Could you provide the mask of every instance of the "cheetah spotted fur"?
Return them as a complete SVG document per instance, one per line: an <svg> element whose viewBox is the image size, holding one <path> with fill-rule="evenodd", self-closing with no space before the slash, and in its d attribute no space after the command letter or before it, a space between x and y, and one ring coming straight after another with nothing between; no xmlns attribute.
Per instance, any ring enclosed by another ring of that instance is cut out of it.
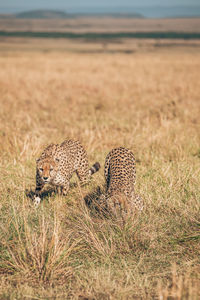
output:
<svg viewBox="0 0 200 300"><path fill-rule="evenodd" d="M126 212L135 210L135 208L140 211L143 209L143 200L139 195L135 193L135 188L134 188L136 176L135 163L135 159L132 151L123 147L119 147L114 149L110 151L106 158L105 163L104 173L106 182L106 195L102 195L100 198L100 204L116 216L120 212Z"/></svg>
<svg viewBox="0 0 200 300"><path fill-rule="evenodd" d="M45 184L50 184L60 189L63 195L66 195L69 189L70 179L75 171L82 185L83 184L87 183L90 176L99 170L100 164L97 162L89 169L87 154L85 150L79 141L70 140L66 140L60 144L51 144L46 148L44 150L39 158L36 162L36 185L34 203L36 207L40 202L40 195L43 188Z"/></svg>

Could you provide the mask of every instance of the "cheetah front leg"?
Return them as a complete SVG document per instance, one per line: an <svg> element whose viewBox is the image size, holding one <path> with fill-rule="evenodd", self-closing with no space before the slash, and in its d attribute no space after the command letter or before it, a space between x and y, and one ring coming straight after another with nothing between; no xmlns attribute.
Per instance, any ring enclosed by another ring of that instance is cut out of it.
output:
<svg viewBox="0 0 200 300"><path fill-rule="evenodd" d="M80 168L81 169L76 170L77 177L78 177L80 181L80 185L82 186L88 183L89 178L87 170L88 169L84 170Z"/></svg>
<svg viewBox="0 0 200 300"><path fill-rule="evenodd" d="M62 195L65 196L66 196L69 190L70 184L69 179L62 187Z"/></svg>
<svg viewBox="0 0 200 300"><path fill-rule="evenodd" d="M41 192L45 184L42 182L40 177L37 171L36 176L36 186L35 193L33 201L35 207L36 207L40 204L41 200L41 196L40 198Z"/></svg>

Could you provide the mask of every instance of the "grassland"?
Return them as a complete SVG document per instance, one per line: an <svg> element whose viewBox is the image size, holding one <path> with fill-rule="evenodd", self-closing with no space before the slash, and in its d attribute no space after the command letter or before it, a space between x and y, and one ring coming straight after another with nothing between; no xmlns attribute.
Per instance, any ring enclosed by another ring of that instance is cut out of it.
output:
<svg viewBox="0 0 200 300"><path fill-rule="evenodd" d="M17 37L40 38L44 38L65 39L63 38L72 39L83 39L91 41L105 40L107 41L119 39L132 39L130 38L137 39L172 39L193 40L200 40L200 33L176 32L139 32L117 32L113 33L95 32L75 33L71 32L48 32L16 31L9 32L5 31L0 31L0 37Z"/></svg>
<svg viewBox="0 0 200 300"><path fill-rule="evenodd" d="M16 43L7 44L8 50L0 52L0 169L1 176L0 195L0 299L200 299L200 270L200 168L200 124L199 120L200 102L200 53L194 49L175 49L137 52L128 54L117 51L113 54L106 51L102 53L74 53L62 49L62 41L56 41L56 48L51 48L51 52L43 52L38 46L29 51ZM68 197L47 193L40 207L35 210L29 196L35 185L35 160L49 142L60 143L66 138L80 139L87 149L90 163L98 160L103 167L87 187L80 188L74 176ZM104 185L103 170L105 156L112 148L121 145L131 148L135 154L137 162L137 192L141 194L145 202L145 208L142 214L131 217L125 225L115 219L108 219L98 216L93 209L85 206L84 197Z"/></svg>
<svg viewBox="0 0 200 300"><path fill-rule="evenodd" d="M109 17L94 17L82 17L63 19L28 19L8 18L8 19L0 17L0 31L24 31L41 32L39 31L48 32L71 32L75 33L96 32L112 33L119 32L178 32L186 32L190 33L194 32L199 33L200 31L200 18L182 18L160 19L147 19L127 18L119 17L121 18Z"/></svg>

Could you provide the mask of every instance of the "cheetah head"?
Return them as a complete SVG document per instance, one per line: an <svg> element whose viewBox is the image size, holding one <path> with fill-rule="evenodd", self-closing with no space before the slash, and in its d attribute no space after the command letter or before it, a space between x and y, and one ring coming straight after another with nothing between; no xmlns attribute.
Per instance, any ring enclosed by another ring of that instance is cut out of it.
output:
<svg viewBox="0 0 200 300"><path fill-rule="evenodd" d="M44 183L50 183L57 173L58 169L58 167L59 159L53 159L45 158L47 159L40 160L40 159L36 161L37 167L37 172L39 173L40 177Z"/></svg>

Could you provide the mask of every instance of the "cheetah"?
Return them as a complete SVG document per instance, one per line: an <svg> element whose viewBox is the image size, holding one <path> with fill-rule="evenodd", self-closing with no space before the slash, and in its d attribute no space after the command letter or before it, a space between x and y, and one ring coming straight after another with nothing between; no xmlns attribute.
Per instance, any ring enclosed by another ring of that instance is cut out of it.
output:
<svg viewBox="0 0 200 300"><path fill-rule="evenodd" d="M73 140L66 140L60 144L51 144L46 148L45 148L40 157L36 161L36 185L34 201L35 207L41 202L40 195L42 190L45 184L50 184L54 186L60 190L64 196L66 195L69 189L70 179L75 171L82 185L88 182L89 177L97 172L100 168L100 164L97 162L89 169L87 154L85 150L79 141Z"/></svg>
<svg viewBox="0 0 200 300"><path fill-rule="evenodd" d="M135 193L135 188L134 188L136 176L135 163L135 159L132 151L123 147L119 147L114 149L109 152L106 158L105 163L104 173L106 182L106 194L100 197L100 205L104 206L109 211L115 215L119 212L123 212L132 211L136 209L140 212L143 208L143 200L139 195Z"/></svg>

